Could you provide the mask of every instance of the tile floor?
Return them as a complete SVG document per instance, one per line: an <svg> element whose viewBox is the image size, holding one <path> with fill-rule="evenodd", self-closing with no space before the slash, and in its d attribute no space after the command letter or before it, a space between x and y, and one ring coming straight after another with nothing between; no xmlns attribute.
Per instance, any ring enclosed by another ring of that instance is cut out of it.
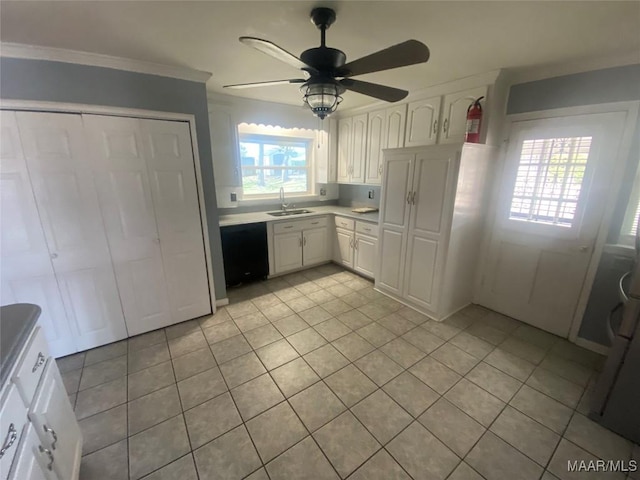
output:
<svg viewBox="0 0 640 480"><path fill-rule="evenodd" d="M556 337L480 307L471 306L440 324L374 291L371 283L332 264L230 291L231 304L212 315L57 360L84 434L84 454L80 475L82 479L208 480L213 479L381 479L517 480L626 479L626 474L568 473L566 460L621 459L640 458L640 448L587 419L587 396L603 358Z"/></svg>

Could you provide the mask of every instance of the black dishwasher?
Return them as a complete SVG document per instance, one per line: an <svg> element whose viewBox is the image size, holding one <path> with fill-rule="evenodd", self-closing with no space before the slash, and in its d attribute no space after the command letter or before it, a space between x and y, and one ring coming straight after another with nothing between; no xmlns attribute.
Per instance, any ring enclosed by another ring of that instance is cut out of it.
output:
<svg viewBox="0 0 640 480"><path fill-rule="evenodd" d="M221 227L221 235L226 286L235 286L255 280L261 280L266 278L269 272L267 239L266 222Z"/></svg>

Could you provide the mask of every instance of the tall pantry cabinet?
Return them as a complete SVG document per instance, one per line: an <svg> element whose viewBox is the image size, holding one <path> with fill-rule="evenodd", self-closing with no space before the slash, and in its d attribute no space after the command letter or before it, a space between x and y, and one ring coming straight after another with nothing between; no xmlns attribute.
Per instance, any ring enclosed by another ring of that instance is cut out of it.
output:
<svg viewBox="0 0 640 480"><path fill-rule="evenodd" d="M453 144L388 150L384 152L384 169L379 230L379 263L376 278L376 288L410 305L437 320L443 319L471 302L477 253L481 239L488 184L488 172L496 150L492 147L476 144Z"/></svg>
<svg viewBox="0 0 640 480"><path fill-rule="evenodd" d="M21 302L35 303L43 307L41 322L54 357L97 346L212 312L189 127L186 122L75 114L2 111L2 150L0 154L2 195L2 304Z"/></svg>

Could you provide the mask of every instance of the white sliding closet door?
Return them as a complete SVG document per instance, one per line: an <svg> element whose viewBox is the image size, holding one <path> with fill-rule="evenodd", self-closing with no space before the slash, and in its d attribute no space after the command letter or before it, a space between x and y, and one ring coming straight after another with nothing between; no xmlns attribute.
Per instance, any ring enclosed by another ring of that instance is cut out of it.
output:
<svg viewBox="0 0 640 480"><path fill-rule="evenodd" d="M126 323L129 335L135 335L173 324L162 259L159 236L143 147L139 119L109 116L83 115L87 139L92 151L92 158L96 184Z"/></svg>
<svg viewBox="0 0 640 480"><path fill-rule="evenodd" d="M81 350L125 338L127 334L95 187L80 115L53 113L17 112L20 134L39 213L67 314L76 338L77 348Z"/></svg>
<svg viewBox="0 0 640 480"><path fill-rule="evenodd" d="M0 303L3 305L15 303L32 303L38 305L43 309L39 321L45 333L50 350L54 356L61 356L76 352L76 348L66 315L39 217L23 152L15 112L3 111L0 115L1 134L0 141L0 150L1 238L1 284Z"/></svg>
<svg viewBox="0 0 640 480"><path fill-rule="evenodd" d="M144 148L156 217L173 321L177 322L205 315L212 312L208 281L202 229L189 124L185 122L156 120L140 120L144 138Z"/></svg>

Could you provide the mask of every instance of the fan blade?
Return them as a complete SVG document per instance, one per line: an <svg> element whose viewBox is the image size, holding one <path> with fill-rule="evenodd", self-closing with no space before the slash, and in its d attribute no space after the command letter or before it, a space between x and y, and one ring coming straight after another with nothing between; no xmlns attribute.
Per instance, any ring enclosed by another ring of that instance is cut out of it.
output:
<svg viewBox="0 0 640 480"><path fill-rule="evenodd" d="M291 79L287 80L280 80L261 82L246 83L240 84L224 85L223 88L227 88L240 89L258 87L278 85L289 84L301 84L306 82L308 80L302 79Z"/></svg>
<svg viewBox="0 0 640 480"><path fill-rule="evenodd" d="M410 40L387 48L348 63L341 67L337 76L349 77L359 75L391 69L421 63L428 61L430 54L428 47L422 43L416 40Z"/></svg>
<svg viewBox="0 0 640 480"><path fill-rule="evenodd" d="M275 44L269 41L252 37L243 36L239 38L240 42L275 58L296 68L305 70L309 72L318 73L315 68L308 65L298 58Z"/></svg>
<svg viewBox="0 0 640 480"><path fill-rule="evenodd" d="M408 91L386 86L363 81L346 78L339 81L339 82L345 89L390 102L396 102L402 100L408 95Z"/></svg>

